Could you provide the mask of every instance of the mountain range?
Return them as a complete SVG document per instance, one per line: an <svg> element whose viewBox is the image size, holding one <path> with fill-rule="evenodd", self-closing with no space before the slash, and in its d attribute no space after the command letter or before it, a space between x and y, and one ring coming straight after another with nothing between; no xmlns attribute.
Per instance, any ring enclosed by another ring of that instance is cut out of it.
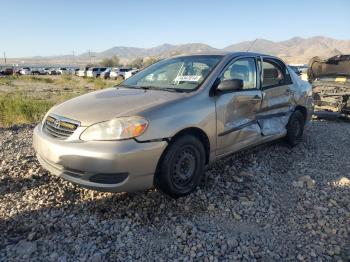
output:
<svg viewBox="0 0 350 262"><path fill-rule="evenodd" d="M339 40L322 36L316 36L309 38L294 37L288 40L282 41L272 41L264 39L257 39L250 41L246 41L230 45L222 49L218 49L202 43L191 43L178 45L164 44L150 48L144 48L120 46L116 46L101 52L89 52L83 53L74 57L74 62L81 64L91 61L96 63L102 59L110 57L114 55L118 56L123 63L127 63L137 58L155 57L162 58L180 54L227 51L231 52L238 51L246 51L257 52L274 55L280 57L289 63L307 63L309 59L315 56L328 57L340 54L350 54L350 40ZM42 62L71 63L73 58L71 55L65 55L63 56L41 57L25 58L26 61L34 60Z"/></svg>

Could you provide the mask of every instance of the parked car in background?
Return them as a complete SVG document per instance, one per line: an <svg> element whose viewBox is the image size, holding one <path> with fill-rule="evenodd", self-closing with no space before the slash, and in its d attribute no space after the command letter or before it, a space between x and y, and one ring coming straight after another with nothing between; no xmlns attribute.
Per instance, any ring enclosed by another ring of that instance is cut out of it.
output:
<svg viewBox="0 0 350 262"><path fill-rule="evenodd" d="M32 68L31 70L31 74L34 75L44 75L48 74L44 68Z"/></svg>
<svg viewBox="0 0 350 262"><path fill-rule="evenodd" d="M34 75L39 75L40 73L39 68L31 68L31 74Z"/></svg>
<svg viewBox="0 0 350 262"><path fill-rule="evenodd" d="M125 79L125 74L133 69L131 68L113 68L110 74L110 78L115 79L120 78Z"/></svg>
<svg viewBox="0 0 350 262"><path fill-rule="evenodd" d="M9 67L5 68L4 68L0 70L0 75L8 76L9 75L13 75L14 73L14 69Z"/></svg>
<svg viewBox="0 0 350 262"><path fill-rule="evenodd" d="M106 67L91 67L93 68L89 68L87 71L87 72L86 76L89 77L95 77L95 78L100 76L102 72L106 70Z"/></svg>
<svg viewBox="0 0 350 262"><path fill-rule="evenodd" d="M58 73L57 69L55 68L50 68L48 71L49 75L57 75Z"/></svg>
<svg viewBox="0 0 350 262"><path fill-rule="evenodd" d="M14 74L17 75L21 75L20 70L21 72L21 68L16 67L12 70L14 70Z"/></svg>
<svg viewBox="0 0 350 262"><path fill-rule="evenodd" d="M78 74L78 76L82 77L86 77L87 75L87 71L88 71L90 67L87 67L79 69Z"/></svg>
<svg viewBox="0 0 350 262"><path fill-rule="evenodd" d="M291 64L288 66L290 66L292 70L293 69L302 80L307 81L307 74L308 66L305 64Z"/></svg>
<svg viewBox="0 0 350 262"><path fill-rule="evenodd" d="M55 106L48 112L41 123L34 129L33 144L41 165L54 174L72 182L91 189L115 192L128 192L145 189L154 186L173 197L183 196L195 190L203 177L206 165L240 150L270 141L284 138L293 146L301 141L305 125L311 118L313 111L313 102L311 86L308 82L303 81L277 57L247 52L238 52L218 55L214 54L190 55L174 57L157 62L124 81L119 86L86 94Z"/></svg>
<svg viewBox="0 0 350 262"><path fill-rule="evenodd" d="M100 77L104 79L106 79L110 78L110 73L112 69L110 68L108 68L100 74Z"/></svg>
<svg viewBox="0 0 350 262"><path fill-rule="evenodd" d="M69 70L68 72L67 68L63 67L61 67L57 69L57 73L58 75L62 75L69 74Z"/></svg>
<svg viewBox="0 0 350 262"><path fill-rule="evenodd" d="M300 69L296 66L290 65L288 66L299 76L300 76L302 72L300 71L302 70L298 70Z"/></svg>
<svg viewBox="0 0 350 262"><path fill-rule="evenodd" d="M132 76L138 72L139 72L139 69L133 69L124 73L124 79L126 79Z"/></svg>
<svg viewBox="0 0 350 262"><path fill-rule="evenodd" d="M28 67L24 67L22 68L21 68L19 72L20 72L21 75L31 75L32 73L30 68Z"/></svg>
<svg viewBox="0 0 350 262"><path fill-rule="evenodd" d="M78 68L74 68L74 72L73 73L74 75L78 75L78 73L80 69Z"/></svg>
<svg viewBox="0 0 350 262"><path fill-rule="evenodd" d="M46 67L44 69L43 67L43 72L47 75L51 74L49 72L50 68Z"/></svg>
<svg viewBox="0 0 350 262"><path fill-rule="evenodd" d="M309 63L308 78L313 87L313 91L315 103L315 114L320 117L343 117L350 118L350 55L339 55L327 59L316 57L312 58Z"/></svg>

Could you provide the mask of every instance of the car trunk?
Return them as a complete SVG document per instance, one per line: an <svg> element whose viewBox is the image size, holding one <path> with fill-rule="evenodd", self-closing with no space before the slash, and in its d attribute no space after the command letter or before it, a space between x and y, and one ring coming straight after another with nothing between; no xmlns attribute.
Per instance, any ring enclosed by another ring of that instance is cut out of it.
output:
<svg viewBox="0 0 350 262"><path fill-rule="evenodd" d="M308 76L309 81L312 83L314 96L316 115L323 116L333 115L338 116L350 116L350 55L339 55L326 59L322 59L318 57L313 57L309 63Z"/></svg>

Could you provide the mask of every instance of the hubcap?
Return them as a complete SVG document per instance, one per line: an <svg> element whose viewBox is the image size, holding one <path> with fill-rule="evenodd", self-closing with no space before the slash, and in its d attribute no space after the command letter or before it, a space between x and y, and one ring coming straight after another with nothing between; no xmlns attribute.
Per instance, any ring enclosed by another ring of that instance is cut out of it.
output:
<svg viewBox="0 0 350 262"><path fill-rule="evenodd" d="M172 174L173 182L174 184L179 187L183 187L190 183L194 174L196 166L196 160L195 153L192 148L188 147L184 147L176 156L176 159L173 168L173 176Z"/></svg>

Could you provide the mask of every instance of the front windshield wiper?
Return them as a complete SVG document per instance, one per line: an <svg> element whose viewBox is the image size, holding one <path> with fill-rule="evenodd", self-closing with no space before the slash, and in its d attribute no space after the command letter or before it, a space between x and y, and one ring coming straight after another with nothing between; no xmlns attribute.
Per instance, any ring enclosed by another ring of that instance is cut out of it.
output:
<svg viewBox="0 0 350 262"><path fill-rule="evenodd" d="M187 90L176 88L163 87L151 86L146 86L128 85L119 85L114 87L118 88L121 87L133 89L153 90L162 90L170 92L190 92Z"/></svg>
<svg viewBox="0 0 350 262"><path fill-rule="evenodd" d="M139 88L146 90L162 90L170 92L185 92L187 91L182 89L176 88L161 87L153 86L136 86Z"/></svg>

